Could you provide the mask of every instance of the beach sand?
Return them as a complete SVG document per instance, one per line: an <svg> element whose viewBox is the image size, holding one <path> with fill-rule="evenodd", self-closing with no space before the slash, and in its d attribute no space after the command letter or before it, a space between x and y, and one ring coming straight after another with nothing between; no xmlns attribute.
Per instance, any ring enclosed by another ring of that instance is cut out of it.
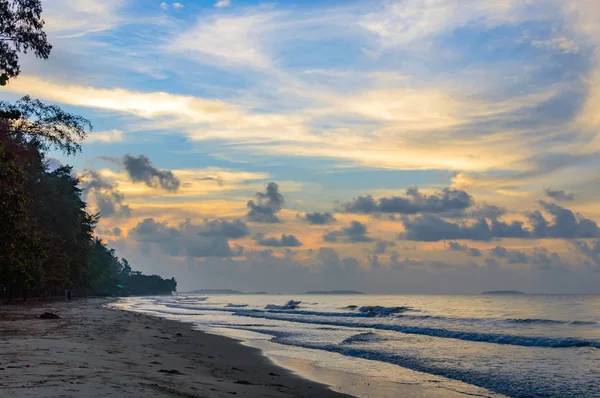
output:
<svg viewBox="0 0 600 398"><path fill-rule="evenodd" d="M26 305L0 305L0 397L230 397L235 395L250 397L348 397L332 391L326 386L304 379L274 364L257 349L243 345L233 339L191 330L190 325L104 307L110 300L101 299L30 303ZM38 319L43 312L55 312L61 319Z"/></svg>

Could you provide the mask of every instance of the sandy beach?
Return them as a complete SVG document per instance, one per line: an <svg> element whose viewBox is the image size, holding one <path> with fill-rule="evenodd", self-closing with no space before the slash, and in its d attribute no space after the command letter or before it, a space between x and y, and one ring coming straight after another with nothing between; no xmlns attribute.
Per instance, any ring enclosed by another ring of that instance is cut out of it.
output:
<svg viewBox="0 0 600 398"><path fill-rule="evenodd" d="M0 397L230 397L234 395L253 397L343 397L347 396L330 390L325 386L301 378L274 364L257 349L245 346L232 339L191 330L190 325L104 307L110 301L102 299L31 303L27 305L4 305L0 307ZM57 314L61 319L38 319L45 311Z"/></svg>

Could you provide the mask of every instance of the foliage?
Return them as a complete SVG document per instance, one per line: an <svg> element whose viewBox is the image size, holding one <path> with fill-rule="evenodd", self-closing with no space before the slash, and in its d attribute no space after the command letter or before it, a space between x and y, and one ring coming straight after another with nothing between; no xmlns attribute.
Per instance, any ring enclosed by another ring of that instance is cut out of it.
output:
<svg viewBox="0 0 600 398"><path fill-rule="evenodd" d="M42 9L41 0L0 0L0 70L2 74L0 77L0 85L5 85L9 78L18 76L20 72L19 58L18 53L22 52L26 53L31 50L36 56L43 59L47 59L53 46L48 43L45 32L43 31L44 21L41 17Z"/></svg>
<svg viewBox="0 0 600 398"><path fill-rule="evenodd" d="M45 104L38 100L33 100L29 96L25 96L14 104L0 101L0 117L5 117L9 129L7 133L12 134L14 140L19 140L22 144L31 143L37 143L43 151L52 148L60 150L70 155L80 152L81 148L80 142L86 138L86 129L92 130L91 122L83 117L65 112L57 106Z"/></svg>
<svg viewBox="0 0 600 398"><path fill-rule="evenodd" d="M99 220L99 214L90 214L82 197L80 182L69 165L52 170L48 169L45 154L49 149L57 149L70 156L81 151L81 143L92 126L86 118L63 111L59 106L48 105L26 96L14 104L0 101L0 296L6 297L62 294L66 288L84 294L122 295L129 294L162 294L176 291L175 279L167 280L155 275L148 276L132 271L126 259L120 259L98 239L94 237L94 229ZM43 29L41 0L0 0L0 85L5 85L9 78L17 76L20 72L18 53L32 51L39 58L47 59L52 47L47 41Z"/></svg>
<svg viewBox="0 0 600 398"><path fill-rule="evenodd" d="M90 214L82 197L80 182L69 165L49 171L44 152L51 148L58 148L68 155L80 151L80 143L92 125L85 118L67 113L55 106L49 106L26 96L15 104L0 102L0 224L0 294L8 297L19 296L63 294L66 288L83 294L120 295L163 294L172 292L177 288L174 279L167 280L155 275L149 276L133 271L126 259L120 259L100 240L94 237L94 229L99 220L99 214Z"/></svg>

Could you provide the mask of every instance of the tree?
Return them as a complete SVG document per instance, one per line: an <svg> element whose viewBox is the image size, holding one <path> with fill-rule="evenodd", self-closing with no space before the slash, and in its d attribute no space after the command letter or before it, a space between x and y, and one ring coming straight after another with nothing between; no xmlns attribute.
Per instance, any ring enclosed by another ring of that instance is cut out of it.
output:
<svg viewBox="0 0 600 398"><path fill-rule="evenodd" d="M28 96L24 96L14 104L0 101L0 117L5 119L6 126L1 131L20 144L39 144L42 151L52 148L60 150L69 156L81 151L81 142L86 138L86 130L92 130L93 126L90 121L80 116L63 111L60 107L53 105L47 105Z"/></svg>
<svg viewBox="0 0 600 398"><path fill-rule="evenodd" d="M46 33L42 30L45 23L41 17L42 9L41 0L0 0L0 72L2 72L0 79L0 85L4 86L10 78L18 76L20 72L19 57L18 52L27 53L30 49L38 58L47 59L51 51L52 47L47 40Z"/></svg>

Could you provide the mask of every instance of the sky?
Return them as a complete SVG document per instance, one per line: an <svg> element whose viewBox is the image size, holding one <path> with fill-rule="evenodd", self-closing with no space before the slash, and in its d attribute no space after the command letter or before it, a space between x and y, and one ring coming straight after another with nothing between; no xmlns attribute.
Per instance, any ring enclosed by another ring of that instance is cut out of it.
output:
<svg viewBox="0 0 600 398"><path fill-rule="evenodd" d="M138 270L177 278L180 292L204 287L280 293L340 289L377 293L477 293L484 290L509 289L541 293L600 293L600 80L600 8L595 0L481 0L319 1L183 0L177 3L146 0L43 0L45 27L53 49L48 61L22 56L22 74L0 90L0 100L13 101L26 94L91 119L94 126L77 157L51 152L52 161L75 166L91 210L102 213L97 234Z"/></svg>

